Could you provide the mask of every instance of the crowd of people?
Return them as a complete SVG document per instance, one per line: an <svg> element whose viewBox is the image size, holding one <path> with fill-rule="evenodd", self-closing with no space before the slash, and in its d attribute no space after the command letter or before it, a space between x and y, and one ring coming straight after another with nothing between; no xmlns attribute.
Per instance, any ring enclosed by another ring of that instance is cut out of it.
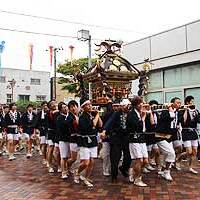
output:
<svg viewBox="0 0 200 200"><path fill-rule="evenodd" d="M170 173L172 166L177 170L182 170L181 163L183 159L188 161L188 172L198 174L194 167L197 157L199 141L198 128L200 121L200 114L194 104L194 96L187 96L184 101L184 106L181 106L181 101L179 97L174 97L169 104L161 106L156 100L151 100L147 105L140 96L136 96L132 99L123 99L119 102L109 102L103 115L99 110L93 107L90 100L85 101L79 106L75 100L72 100L67 104L63 102L56 103L56 101L42 102L40 110L36 112L31 104L28 105L26 111L23 113L18 112L16 104L12 103L8 106L0 106L0 156L8 157L9 161L16 160L15 153L18 147L19 152L25 142L27 159L31 159L33 152L33 144L39 147L41 157L43 157L42 164L47 167L48 173L61 172L61 179L68 179L69 176L73 176L74 183L78 184L82 182L88 187L93 187L93 181L91 178L95 160L98 156L100 148L103 162L102 173L105 176L110 176L113 183L117 182L118 170L131 183L143 187L148 185L142 181L142 174L157 171L158 175L168 181L174 181ZM75 167L74 168L74 163L78 163Z"/></svg>

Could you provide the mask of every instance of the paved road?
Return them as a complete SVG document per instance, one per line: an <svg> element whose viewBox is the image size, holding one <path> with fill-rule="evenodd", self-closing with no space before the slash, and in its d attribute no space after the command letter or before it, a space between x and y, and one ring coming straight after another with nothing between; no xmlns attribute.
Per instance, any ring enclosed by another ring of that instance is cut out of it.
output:
<svg viewBox="0 0 200 200"><path fill-rule="evenodd" d="M38 155L34 155L32 159L27 160L24 155L17 155L17 160L13 161L8 161L7 157L0 157L0 200L67 200L78 199L117 200L170 200L188 200L190 199L195 200L200 199L200 175L193 175L184 170L180 172L173 171L172 174L174 178L174 182L170 183L162 179L158 178L155 172L144 176L144 180L149 186L145 188L140 188L128 183L127 180L120 175L118 184L111 184L110 179L102 176L101 173L101 160L96 160L96 164L93 176L94 183L95 185L93 189L88 189L83 184L75 185L72 180L72 177L64 181L60 179L59 174L48 174L46 168L41 163L41 157ZM196 169L200 171L200 162Z"/></svg>

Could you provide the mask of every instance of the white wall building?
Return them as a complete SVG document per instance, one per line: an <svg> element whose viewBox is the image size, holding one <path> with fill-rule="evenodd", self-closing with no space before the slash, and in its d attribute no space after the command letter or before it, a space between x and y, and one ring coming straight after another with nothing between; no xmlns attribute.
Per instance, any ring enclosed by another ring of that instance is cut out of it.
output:
<svg viewBox="0 0 200 200"><path fill-rule="evenodd" d="M49 72L39 71L34 71L18 69L5 68L1 68L0 71L0 103L9 103L13 100L14 103L15 102L19 100L23 100L23 101L27 100L32 101L41 101L45 100L49 101L50 99L50 74ZM12 89L10 81L12 81L13 79L15 83L13 89L13 99L12 98Z"/></svg>
<svg viewBox="0 0 200 200"><path fill-rule="evenodd" d="M196 103L199 109L200 107L200 20L194 22L159 33L136 41L130 43L124 46L123 54L128 60L138 68L142 68L145 59L149 58L153 64L149 75L150 83L148 89L147 100L156 99L161 103L169 102L171 98L176 96L181 98L182 102L186 95L191 95L195 97ZM133 87L137 87L138 83L137 81Z"/></svg>

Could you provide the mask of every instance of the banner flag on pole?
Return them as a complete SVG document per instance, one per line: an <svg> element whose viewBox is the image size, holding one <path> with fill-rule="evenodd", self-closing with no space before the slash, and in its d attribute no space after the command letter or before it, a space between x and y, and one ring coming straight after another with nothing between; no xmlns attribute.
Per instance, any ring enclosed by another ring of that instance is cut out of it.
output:
<svg viewBox="0 0 200 200"><path fill-rule="evenodd" d="M53 60L53 46L49 46L50 56L50 66L52 66Z"/></svg>
<svg viewBox="0 0 200 200"><path fill-rule="evenodd" d="M33 44L29 44L29 51L30 65L30 70L32 70L33 54Z"/></svg>
<svg viewBox="0 0 200 200"><path fill-rule="evenodd" d="M0 69L1 67L1 56L5 48L5 41L1 41L0 46Z"/></svg>

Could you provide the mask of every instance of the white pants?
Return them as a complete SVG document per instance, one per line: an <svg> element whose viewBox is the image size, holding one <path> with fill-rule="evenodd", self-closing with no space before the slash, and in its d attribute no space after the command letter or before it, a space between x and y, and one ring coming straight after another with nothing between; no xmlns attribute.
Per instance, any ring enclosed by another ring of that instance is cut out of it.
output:
<svg viewBox="0 0 200 200"><path fill-rule="evenodd" d="M23 134L18 134L19 136L18 135L19 139L20 139L28 141L31 139L33 140L36 139L35 135L33 134L30 135L26 133L21 133Z"/></svg>
<svg viewBox="0 0 200 200"><path fill-rule="evenodd" d="M161 152L164 156L164 161L167 162L175 162L175 156L176 158L175 153L173 146L174 145L172 145L165 140L162 141L158 142L157 144L160 149Z"/></svg>
<svg viewBox="0 0 200 200"><path fill-rule="evenodd" d="M148 158L148 155L146 143L129 143L129 149L131 157L131 159L147 158Z"/></svg>
<svg viewBox="0 0 200 200"><path fill-rule="evenodd" d="M40 136L40 144L47 144L46 136Z"/></svg>
<svg viewBox="0 0 200 200"><path fill-rule="evenodd" d="M106 173L110 173L111 168L110 157L110 144L107 142L103 142L102 145L102 151L103 157L102 155L103 161L103 172Z"/></svg>
<svg viewBox="0 0 200 200"><path fill-rule="evenodd" d="M0 133L0 140L3 140L3 135L4 134Z"/></svg>
<svg viewBox="0 0 200 200"><path fill-rule="evenodd" d="M13 140L18 141L19 139L19 138L18 134L16 134L8 133L7 136L8 141L9 140Z"/></svg>
<svg viewBox="0 0 200 200"><path fill-rule="evenodd" d="M85 147L80 147L80 160L89 160L91 158L97 158L97 147L93 147L89 148Z"/></svg>
<svg viewBox="0 0 200 200"><path fill-rule="evenodd" d="M70 151L74 152L78 152L80 149L80 147L75 143L70 143Z"/></svg>
<svg viewBox="0 0 200 200"><path fill-rule="evenodd" d="M97 137L97 142L99 143L103 142L102 141L100 137L100 134L98 132Z"/></svg>
<svg viewBox="0 0 200 200"><path fill-rule="evenodd" d="M147 151L150 152L154 149L158 149L159 148L157 144L150 144L152 145L147 145Z"/></svg>
<svg viewBox="0 0 200 200"><path fill-rule="evenodd" d="M21 137L23 140L29 141L31 139L31 135L27 134L28 133L23 133Z"/></svg>
<svg viewBox="0 0 200 200"><path fill-rule="evenodd" d="M190 140L188 141L184 141L183 144L185 148L194 147L198 147L198 140Z"/></svg>
<svg viewBox="0 0 200 200"><path fill-rule="evenodd" d="M51 140L47 140L47 144L50 146L54 146L54 142Z"/></svg>
<svg viewBox="0 0 200 200"><path fill-rule="evenodd" d="M173 144L174 149L175 148L181 146L182 146L182 141L180 140L176 140L172 142Z"/></svg>
<svg viewBox="0 0 200 200"><path fill-rule="evenodd" d="M61 158L67 158L69 154L69 150L70 146L69 147L69 142L67 142L59 141L59 146L60 154Z"/></svg>

